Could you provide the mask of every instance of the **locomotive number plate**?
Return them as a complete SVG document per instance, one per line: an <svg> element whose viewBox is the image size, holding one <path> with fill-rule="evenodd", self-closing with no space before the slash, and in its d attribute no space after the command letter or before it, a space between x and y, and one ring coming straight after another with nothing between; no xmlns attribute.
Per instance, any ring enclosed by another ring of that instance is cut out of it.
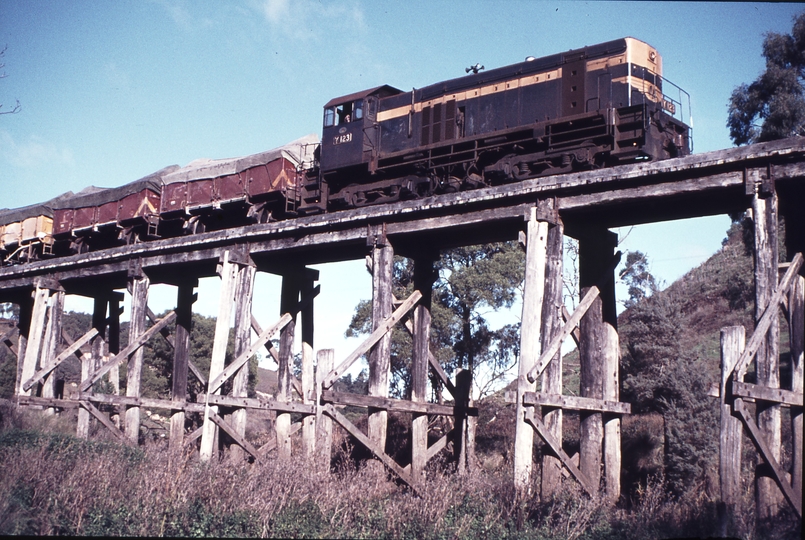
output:
<svg viewBox="0 0 805 540"><path fill-rule="evenodd" d="M345 133L347 134L338 135L334 137L333 145L337 145L350 142L352 141L352 133Z"/></svg>

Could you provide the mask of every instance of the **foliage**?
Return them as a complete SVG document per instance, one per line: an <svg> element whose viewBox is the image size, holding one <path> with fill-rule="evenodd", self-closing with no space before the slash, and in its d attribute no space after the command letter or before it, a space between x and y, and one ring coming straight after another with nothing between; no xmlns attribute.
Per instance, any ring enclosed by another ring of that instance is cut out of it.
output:
<svg viewBox="0 0 805 540"><path fill-rule="evenodd" d="M141 390L144 397L152 397L169 398L172 381L173 347L163 338L154 338L145 345L144 364L141 382ZM216 318L203 316L194 313L191 322L189 357L190 361L194 363L205 377L209 376L210 363L214 338ZM249 363L248 393L249 397L254 397L257 378L257 358L253 357ZM189 395L193 398L204 390L193 374L189 372L188 379ZM226 351L225 364L234 360L234 331L230 331L229 340ZM173 333L175 327L169 327ZM228 388L225 384L224 391Z"/></svg>
<svg viewBox="0 0 805 540"><path fill-rule="evenodd" d="M641 300L650 296L659 289L655 279L649 271L649 264L647 256L643 253L639 251L628 251L624 268L620 273L619 278L627 284L628 288L629 299L624 302L626 308L634 306Z"/></svg>
<svg viewBox="0 0 805 540"><path fill-rule="evenodd" d="M794 17L792 33L783 35L771 32L765 35L762 54L766 62L766 69L754 82L736 87L730 98L727 126L730 130L730 136L736 145L767 141L805 134L805 12Z"/></svg>
<svg viewBox="0 0 805 540"><path fill-rule="evenodd" d="M707 396L709 385L718 379L718 364L701 356L687 344L688 340L680 323L683 319L683 300L672 291L658 291L648 269L647 258L642 253L630 254L627 258L627 269L621 274L630 286L630 300L627 304L628 310L621 316L619 334L625 351L621 359L621 371L623 383L622 399L632 403L633 413L658 413L663 416L665 445L664 470L666 483L671 492L678 496L691 492L691 485L703 486L712 480L712 472L717 463L717 403ZM644 295L647 288L652 292L651 296Z"/></svg>
<svg viewBox="0 0 805 540"><path fill-rule="evenodd" d="M524 271L524 256L516 243L510 242L452 249L443 252L435 265L438 275L433 291L431 333L431 350L450 375L457 369L473 370L475 382L484 384L480 394L487 394L496 386L503 375L515 363L519 353L519 324L511 324L492 330L487 319L489 312L511 307L520 294ZM392 375L392 392L398 396L410 395L410 375L411 337L399 325L393 330L391 355ZM394 293L397 298L407 298L413 291L414 266L412 260L394 257ZM347 337L371 333L371 301L362 301L356 306L352 321L346 333Z"/></svg>

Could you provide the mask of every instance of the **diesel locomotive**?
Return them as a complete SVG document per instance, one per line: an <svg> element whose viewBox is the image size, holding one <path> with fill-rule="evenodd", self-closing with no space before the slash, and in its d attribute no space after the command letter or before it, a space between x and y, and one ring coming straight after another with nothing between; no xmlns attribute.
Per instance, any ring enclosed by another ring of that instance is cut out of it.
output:
<svg viewBox="0 0 805 540"><path fill-rule="evenodd" d="M691 150L691 135L684 114L689 112L689 96L662 78L662 58L652 46L633 38L626 38L478 73L405 92L385 85L331 100L325 105L319 168L303 188L301 209L322 211L404 199L646 159L662 159L687 155ZM670 86L676 96L663 93Z"/></svg>
<svg viewBox="0 0 805 540"><path fill-rule="evenodd" d="M4 264L24 262L45 256L59 256L166 237L434 195L643 160L657 160L689 155L692 148L689 95L662 77L662 57L646 42L629 37L486 71L475 68L472 74L407 92L385 85L333 99L325 105L321 139L311 135L262 154L223 160L198 160L185 167L170 166L120 188L89 188L75 194L68 192L48 202L20 209L0 210L0 255Z"/></svg>

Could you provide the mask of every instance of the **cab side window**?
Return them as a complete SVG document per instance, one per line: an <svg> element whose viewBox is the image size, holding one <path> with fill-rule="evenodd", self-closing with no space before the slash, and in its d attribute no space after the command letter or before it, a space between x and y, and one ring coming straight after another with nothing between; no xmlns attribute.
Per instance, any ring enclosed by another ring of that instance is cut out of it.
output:
<svg viewBox="0 0 805 540"><path fill-rule="evenodd" d="M324 127L331 127L335 125L335 110L332 106L325 109L324 116Z"/></svg>
<svg viewBox="0 0 805 540"><path fill-rule="evenodd" d="M353 110L352 103L347 103L336 107L337 122L336 125L339 125L351 122L352 118Z"/></svg>
<svg viewBox="0 0 805 540"><path fill-rule="evenodd" d="M352 122L363 118L363 100L356 100L358 101L343 104L325 109L324 118L324 127L332 127Z"/></svg>

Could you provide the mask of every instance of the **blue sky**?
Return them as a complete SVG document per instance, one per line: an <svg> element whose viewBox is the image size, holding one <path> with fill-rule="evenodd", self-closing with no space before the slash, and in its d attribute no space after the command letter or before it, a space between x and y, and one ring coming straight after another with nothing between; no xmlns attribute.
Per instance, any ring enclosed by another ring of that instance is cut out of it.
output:
<svg viewBox="0 0 805 540"><path fill-rule="evenodd" d="M0 47L7 45L0 83L1 112L20 99L21 112L0 117L0 207L19 207L92 185L108 187L127 183L171 164L184 165L197 158L224 158L262 152L319 130L322 107L330 98L386 83L404 90L463 75L465 67L479 62L490 68L629 35L651 43L664 58L665 77L691 93L696 153L731 147L725 123L728 98L735 86L752 80L762 71L761 45L764 31L790 32L793 16L803 9L803 4L753 3L468 1L239 0L225 1L156 0L74 1L0 0ZM729 223L725 216L704 220L635 228L622 248L648 252L654 273L668 284L717 250ZM356 300L372 294L359 262L323 269L320 312L336 306L317 326L321 347L337 344ZM213 315L217 296L210 292L198 305L198 311ZM152 295L156 310L171 306L172 292L168 298ZM266 296L274 296L275 280L261 277ZM266 325L276 310L272 304L261 317ZM360 274L345 285L341 276Z"/></svg>

